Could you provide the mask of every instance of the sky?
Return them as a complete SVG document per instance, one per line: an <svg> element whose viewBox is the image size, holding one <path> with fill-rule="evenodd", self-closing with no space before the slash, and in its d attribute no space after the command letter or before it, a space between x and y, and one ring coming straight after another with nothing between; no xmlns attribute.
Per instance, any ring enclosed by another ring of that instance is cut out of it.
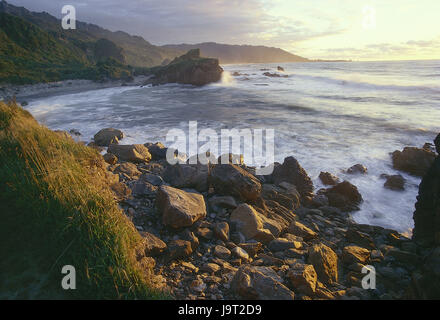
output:
<svg viewBox="0 0 440 320"><path fill-rule="evenodd" d="M44 11L61 18L61 8L65 5L73 5L76 9L77 20L96 24L114 31L120 30L143 37L155 45L188 43L213 42L235 44L263 45L277 47L310 59L394 60L440 59L440 0L198 0L46 0L6 0L12 4L25 7L33 11Z"/></svg>

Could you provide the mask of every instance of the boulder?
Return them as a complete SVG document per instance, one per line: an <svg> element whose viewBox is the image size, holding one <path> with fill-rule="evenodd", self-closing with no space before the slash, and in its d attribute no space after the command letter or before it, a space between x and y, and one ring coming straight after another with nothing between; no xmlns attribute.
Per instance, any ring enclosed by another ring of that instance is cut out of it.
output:
<svg viewBox="0 0 440 320"><path fill-rule="evenodd" d="M396 151L392 153L393 167L397 170L403 171L413 175L423 177L427 173L433 162L435 158L435 153L431 151L424 149L413 147L406 147L401 151Z"/></svg>
<svg viewBox="0 0 440 320"><path fill-rule="evenodd" d="M206 217L206 207L204 199L201 194L191 193L168 186L162 185L158 191L156 199L156 204L160 213L162 214L162 223L166 226L170 226L174 228L178 228L191 226L197 221Z"/></svg>
<svg viewBox="0 0 440 320"><path fill-rule="evenodd" d="M174 59L174 60L165 66L154 67L151 70L154 76L151 82L155 85L170 83L174 83L189 84L198 86L202 86L214 82L218 82L221 78L223 70L219 65L218 59L208 58L200 58L200 49L194 49L189 51L184 55Z"/></svg>
<svg viewBox="0 0 440 320"><path fill-rule="evenodd" d="M233 197L229 196L220 196L214 195L213 197L209 198L208 202L210 209L214 211L215 212L221 212L223 208L224 209L235 209L237 206L236 200Z"/></svg>
<svg viewBox="0 0 440 320"><path fill-rule="evenodd" d="M117 163L118 159L115 155L110 153L106 153L103 157L104 159L108 164L113 165Z"/></svg>
<svg viewBox="0 0 440 320"><path fill-rule="evenodd" d="M384 185L385 188L393 190L402 190L406 189L404 187L406 180L399 174L400 175L395 175L387 176Z"/></svg>
<svg viewBox="0 0 440 320"><path fill-rule="evenodd" d="M214 227L214 233L218 239L219 239L225 242L229 241L229 224L226 222L218 222Z"/></svg>
<svg viewBox="0 0 440 320"><path fill-rule="evenodd" d="M232 249L231 252L233 256L240 259L244 261L248 261L249 259L249 254L243 249L238 246Z"/></svg>
<svg viewBox="0 0 440 320"><path fill-rule="evenodd" d="M106 128L99 131L99 132L94 135L94 141L96 145L101 146L108 146L111 144L117 144L124 136L123 132L119 130L111 128Z"/></svg>
<svg viewBox="0 0 440 320"><path fill-rule="evenodd" d="M271 176L274 184L278 185L283 182L287 182L295 186L299 193L303 197L311 197L314 189L312 181L305 170L301 167L298 161L293 157L286 157L282 165L276 165L273 172Z"/></svg>
<svg viewBox="0 0 440 320"><path fill-rule="evenodd" d="M166 251L167 247L166 243L164 242L159 238L152 234L148 232L140 232L141 236L144 238L145 248L145 256L149 257L150 256L156 256L161 254Z"/></svg>
<svg viewBox="0 0 440 320"><path fill-rule="evenodd" d="M287 239L282 238L279 238L272 240L268 245L269 250L273 251L271 252L285 251L291 248L293 248L297 249L301 248L301 243L297 241L291 241Z"/></svg>
<svg viewBox="0 0 440 320"><path fill-rule="evenodd" d="M258 235L263 228L263 223L258 213L251 205L245 204L241 204L232 212L230 218L230 222L234 223L236 230L245 236L246 240L251 239Z"/></svg>
<svg viewBox="0 0 440 320"><path fill-rule="evenodd" d="M318 236L316 232L312 231L312 230L301 223L297 221L293 221L290 225L288 231L291 234L302 238L307 241L315 238Z"/></svg>
<svg viewBox="0 0 440 320"><path fill-rule="evenodd" d="M124 145L110 144L108 148L108 153L114 154L119 160L124 161L136 163L143 163L151 161L151 155L148 150L144 145L140 144L128 145Z"/></svg>
<svg viewBox="0 0 440 320"><path fill-rule="evenodd" d="M208 187L208 183L209 169L207 165L197 164L198 165L180 164L167 166L163 174L163 179L167 182L172 186L178 188L193 188L200 192L207 191Z"/></svg>
<svg viewBox="0 0 440 320"><path fill-rule="evenodd" d="M262 300L294 300L294 293L290 290L282 283L283 281L277 273L268 267L263 267L244 265L237 271L231 283L231 287L232 291L243 299Z"/></svg>
<svg viewBox="0 0 440 320"><path fill-rule="evenodd" d="M358 190L356 186L347 181L342 181L344 182L339 183L335 186L331 188L324 191L324 194L327 196L330 206L335 207L347 212L349 211L358 210L360 204L363 200L361 195Z"/></svg>
<svg viewBox="0 0 440 320"><path fill-rule="evenodd" d="M335 185L339 183L340 181L338 177L328 172L320 172L319 177L319 178L325 186L326 185Z"/></svg>
<svg viewBox="0 0 440 320"><path fill-rule="evenodd" d="M159 142L155 143L145 143L144 145L149 151L152 157L152 160L155 161L166 159L166 154L168 149L161 143Z"/></svg>
<svg viewBox="0 0 440 320"><path fill-rule="evenodd" d="M138 178L141 174L141 172L140 172L135 164L128 162L124 162L117 167L114 172L117 173L121 173L130 178L131 179Z"/></svg>
<svg viewBox="0 0 440 320"><path fill-rule="evenodd" d="M317 273L318 277L322 282L330 284L337 283L338 281L338 258L335 252L329 247L321 243L322 244L317 244L309 248L308 257L308 262L313 265Z"/></svg>
<svg viewBox="0 0 440 320"><path fill-rule="evenodd" d="M342 261L347 264L359 263L364 265L367 264L370 258L370 251L367 249L361 247L355 246L347 246L343 248Z"/></svg>
<svg viewBox="0 0 440 320"><path fill-rule="evenodd" d="M315 293L317 282L317 274L313 266L309 264L303 264L299 263L297 264L291 265L287 276L293 288L306 295L312 295Z"/></svg>
<svg viewBox="0 0 440 320"><path fill-rule="evenodd" d="M258 179L248 172L237 165L229 164L222 164L218 165L215 165L211 171L210 182L217 194L229 195L242 199L240 200L254 202L260 197L262 187Z"/></svg>
<svg viewBox="0 0 440 320"><path fill-rule="evenodd" d="M183 259L191 255L193 251L192 248L191 243L188 241L178 239L180 240L173 240L168 244L168 248L169 252L168 260L179 259Z"/></svg>
<svg viewBox="0 0 440 320"><path fill-rule="evenodd" d="M294 185L286 182L283 182L278 186L271 184L262 184L262 195L263 199L267 200L271 200L276 202L288 209L297 209L300 205L300 195L296 189Z"/></svg>
<svg viewBox="0 0 440 320"><path fill-rule="evenodd" d="M214 255L219 258L224 260L229 259L229 258L231 255L231 251L225 247L223 246L218 245L214 247Z"/></svg>

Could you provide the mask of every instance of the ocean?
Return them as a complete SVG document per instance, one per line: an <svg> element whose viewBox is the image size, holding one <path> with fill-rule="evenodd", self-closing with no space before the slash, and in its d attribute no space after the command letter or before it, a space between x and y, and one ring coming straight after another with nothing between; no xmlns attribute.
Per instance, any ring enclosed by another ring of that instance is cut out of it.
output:
<svg viewBox="0 0 440 320"><path fill-rule="evenodd" d="M202 87L172 84L154 87L118 87L32 100L26 108L42 123L52 129L67 130L75 129L80 131L82 140L89 141L101 128L112 127L123 130L127 137L120 143L164 142L169 129L178 128L187 130L189 121L198 121L198 129L210 128L218 131L223 128L275 129L275 160L281 163L286 156L295 156L312 178L317 190L323 187L318 178L320 171L328 171L356 185L364 199L361 210L352 214L356 222L378 225L410 234L413 227L412 217L420 179L392 169L391 153L407 146L422 147L424 143L431 142L440 131L440 60L426 61L366 62L333 62L224 65L225 73L222 82ZM407 181L404 191L392 191L383 187L382 173L403 175ZM368 175L350 175L343 172L358 162L368 167ZM277 73L288 77L266 77L264 72ZM277 72L278 64L284 68L284 72Z"/></svg>

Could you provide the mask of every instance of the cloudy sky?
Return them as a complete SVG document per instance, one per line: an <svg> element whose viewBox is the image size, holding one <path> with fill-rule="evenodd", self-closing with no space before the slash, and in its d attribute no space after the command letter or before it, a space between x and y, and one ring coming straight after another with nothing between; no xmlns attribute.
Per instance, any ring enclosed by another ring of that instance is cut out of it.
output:
<svg viewBox="0 0 440 320"><path fill-rule="evenodd" d="M100 25L114 31L119 30L142 36L153 44L197 43L211 41L222 43L276 46L308 58L370 60L429 59L440 59L440 0L197 0L37 0L6 0L10 3L25 7L34 11L46 11L61 18L61 9L65 4L75 5L78 20Z"/></svg>

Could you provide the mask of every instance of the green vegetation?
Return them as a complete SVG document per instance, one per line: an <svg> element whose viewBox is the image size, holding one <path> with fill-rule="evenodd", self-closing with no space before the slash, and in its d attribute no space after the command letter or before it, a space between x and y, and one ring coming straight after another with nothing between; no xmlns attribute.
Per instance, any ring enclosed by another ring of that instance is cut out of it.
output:
<svg viewBox="0 0 440 320"><path fill-rule="evenodd" d="M94 149L81 145L70 138L39 125L30 114L14 103L7 104L0 102L0 251L2 255L0 262L0 298L70 298L93 299L145 299L162 297L148 287L149 271L141 268L138 261L143 241L133 225L118 207L110 188L111 178L100 155ZM63 265L72 265L76 267L77 290L64 291L61 287L61 269Z"/></svg>

